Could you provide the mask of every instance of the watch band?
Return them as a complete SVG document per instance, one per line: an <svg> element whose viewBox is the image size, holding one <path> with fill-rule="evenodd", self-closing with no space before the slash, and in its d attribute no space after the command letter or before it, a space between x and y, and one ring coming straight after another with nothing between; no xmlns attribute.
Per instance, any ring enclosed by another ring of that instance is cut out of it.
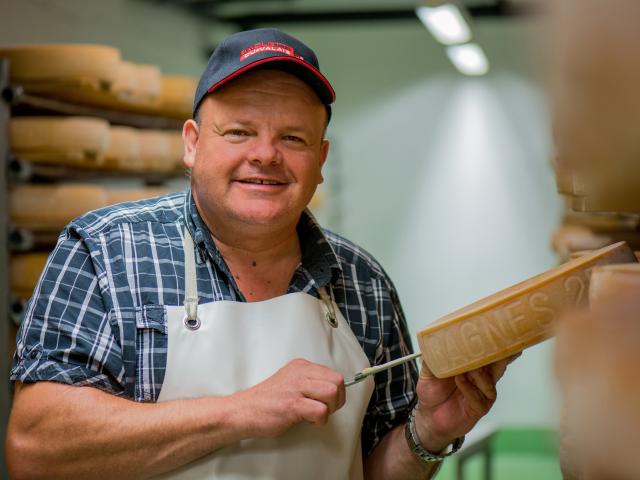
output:
<svg viewBox="0 0 640 480"><path fill-rule="evenodd" d="M457 452L461 447L464 441L465 437L459 437L454 440L450 451L443 453L435 454L430 452L423 447L418 436L415 425L415 411L417 407L416 407L411 410L405 426L405 436L409 447L414 454L423 462L428 463L439 462Z"/></svg>

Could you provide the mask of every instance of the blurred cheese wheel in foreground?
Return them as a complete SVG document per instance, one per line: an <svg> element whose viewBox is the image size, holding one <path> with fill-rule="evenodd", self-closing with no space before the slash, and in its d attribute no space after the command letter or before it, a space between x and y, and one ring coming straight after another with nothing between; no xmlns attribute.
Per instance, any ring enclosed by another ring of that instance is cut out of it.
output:
<svg viewBox="0 0 640 480"><path fill-rule="evenodd" d="M636 263L624 264L600 266L594 268L591 275L591 280L589 290L589 299L592 306L604 299L615 296L618 292L628 290L635 290L640 297L640 264ZM638 313L638 320L640 323L640 310Z"/></svg>
<svg viewBox="0 0 640 480"><path fill-rule="evenodd" d="M551 241L553 248L563 260L569 259L572 252L598 249L613 243L611 237L607 234L595 233L587 227L569 224L560 226L553 232Z"/></svg>
<svg viewBox="0 0 640 480"><path fill-rule="evenodd" d="M191 117L194 98L197 85L197 79L189 76L171 75L164 75L161 79L161 91L158 104L158 108L162 113L179 118L186 119Z"/></svg>
<svg viewBox="0 0 640 480"><path fill-rule="evenodd" d="M119 50L115 48L101 45L73 44L50 44L46 45L29 45L0 47L0 57L7 58L11 61L10 75L13 81L27 87L28 92L30 86L40 86L46 89L53 84L85 85L98 89L105 89L115 80L119 64L121 60Z"/></svg>
<svg viewBox="0 0 640 480"><path fill-rule="evenodd" d="M172 155L171 137L173 133L159 130L139 130L140 146L140 162L146 172L169 172L174 170L175 166L175 160Z"/></svg>
<svg viewBox="0 0 640 480"><path fill-rule="evenodd" d="M326 194L324 189L319 186L314 195L309 203L308 207L311 211L322 208L326 202Z"/></svg>
<svg viewBox="0 0 640 480"><path fill-rule="evenodd" d="M635 262L635 255L623 241L579 258L499 292L442 318L432 325L418 332L418 338L424 361L437 377L444 378L466 372L505 358L552 336L557 316L566 308L583 305L587 302L591 268L598 265Z"/></svg>
<svg viewBox="0 0 640 480"><path fill-rule="evenodd" d="M49 253L27 253L25 254L18 254L12 255L10 263L10 285L11 293L21 300L30 298L37 282L49 256Z"/></svg>
<svg viewBox="0 0 640 480"><path fill-rule="evenodd" d="M109 130L109 145L104 154L104 162L102 166L105 168L117 170L142 170L140 163L140 142L138 130L130 127L112 126Z"/></svg>
<svg viewBox="0 0 640 480"><path fill-rule="evenodd" d="M34 162L55 164L85 166L89 167L98 165L102 162L104 153L109 145L109 124L101 119L86 117L13 117L9 123L10 143L14 154L18 156Z"/></svg>
<svg viewBox="0 0 640 480"><path fill-rule="evenodd" d="M13 224L36 231L42 231L59 230L72 219L87 212L108 205L104 188L96 185L83 184L39 185L29 184L27 185L17 185L10 188L9 204L10 208L10 219Z"/></svg>
<svg viewBox="0 0 640 480"><path fill-rule="evenodd" d="M106 192L106 196L108 204L114 204L118 203L142 200L170 193L171 189L163 187L143 187L139 188L118 188L108 189Z"/></svg>
<svg viewBox="0 0 640 480"><path fill-rule="evenodd" d="M635 288L623 288L592 306L590 311L575 312L563 316L558 322L556 349L556 373L560 384L567 413L564 428L571 438L564 451L571 456L562 463L579 463L587 473L584 479L640 479L640 457L637 453L640 424L640 379L637 369L640 364L640 320L640 292Z"/></svg>

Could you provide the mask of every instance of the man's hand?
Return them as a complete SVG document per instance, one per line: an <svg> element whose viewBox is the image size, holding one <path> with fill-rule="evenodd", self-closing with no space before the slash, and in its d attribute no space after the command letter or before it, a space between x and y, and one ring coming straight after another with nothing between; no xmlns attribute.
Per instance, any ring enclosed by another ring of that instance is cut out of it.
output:
<svg viewBox="0 0 640 480"><path fill-rule="evenodd" d="M417 392L419 400L416 415L416 428L424 448L434 453L440 452L456 438L466 434L492 407L496 399L496 384L506 371L507 365L517 358L520 354L509 358L451 378L439 379L432 374L427 365L423 362L417 387Z"/></svg>
<svg viewBox="0 0 640 480"><path fill-rule="evenodd" d="M298 423L306 421L314 425L323 425L327 423L329 415L341 408L345 402L345 389L343 376L330 368L301 359L297 359L290 362L266 380L257 385L235 395L234 399L246 417L242 419L242 424L246 425L246 437L275 437L281 435Z"/></svg>

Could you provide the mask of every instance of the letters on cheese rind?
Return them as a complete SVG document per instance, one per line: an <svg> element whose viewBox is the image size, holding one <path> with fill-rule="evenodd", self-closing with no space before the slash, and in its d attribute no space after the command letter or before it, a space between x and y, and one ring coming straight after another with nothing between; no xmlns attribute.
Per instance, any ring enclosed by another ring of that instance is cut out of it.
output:
<svg viewBox="0 0 640 480"><path fill-rule="evenodd" d="M444 378L469 371L510 356L553 335L556 319L563 310L573 307L579 307L587 304L591 271L595 266L636 261L634 254L624 242L620 242L576 259L493 295L444 317L434 324L418 332L418 338L424 361L436 377Z"/></svg>

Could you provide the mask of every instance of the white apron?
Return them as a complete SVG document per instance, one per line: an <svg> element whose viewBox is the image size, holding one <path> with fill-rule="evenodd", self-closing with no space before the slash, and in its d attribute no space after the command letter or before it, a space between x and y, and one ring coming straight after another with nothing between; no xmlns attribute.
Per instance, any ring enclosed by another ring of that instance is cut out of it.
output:
<svg viewBox="0 0 640 480"><path fill-rule="evenodd" d="M187 229L184 238L186 291L185 306L167 306L168 338L168 351L165 377L158 401L207 396L226 396L253 386L268 378L292 359L301 358L333 368L347 377L371 365L339 309L323 288L320 300L306 293L287 294L270 300L253 303L222 301L198 305L195 266L194 245ZM326 426L315 427L304 422L295 426L282 436L270 439L249 439L229 446L158 478L188 480L213 479L272 479L276 480L325 479L361 480L363 476L360 438L363 420L373 389L372 378L348 388L345 405L330 417Z"/></svg>

